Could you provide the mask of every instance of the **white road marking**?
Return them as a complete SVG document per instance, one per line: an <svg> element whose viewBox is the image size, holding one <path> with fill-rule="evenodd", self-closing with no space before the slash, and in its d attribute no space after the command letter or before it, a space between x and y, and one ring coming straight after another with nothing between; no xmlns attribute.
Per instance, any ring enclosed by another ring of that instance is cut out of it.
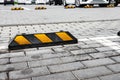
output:
<svg viewBox="0 0 120 80"><path fill-rule="evenodd" d="M113 42L111 41L106 39L102 39L102 41L100 40L95 40L98 42L104 45L105 46L107 46L111 48L111 49L118 50L120 49L120 44L116 43L117 42Z"/></svg>
<svg viewBox="0 0 120 80"><path fill-rule="evenodd" d="M26 10L32 10L30 9L25 7L21 7L24 8Z"/></svg>
<svg viewBox="0 0 120 80"><path fill-rule="evenodd" d="M106 37L100 37L90 38L86 39L88 38L82 39L78 39L78 41L90 41L90 40L98 42L101 44L103 44L103 45L111 48L112 49L116 50L120 50L120 44L119 44L115 42L113 42L107 39L109 39L120 38L119 36L110 36Z"/></svg>
<svg viewBox="0 0 120 80"><path fill-rule="evenodd" d="M106 39L119 38L120 38L119 36L109 36L107 37L98 37L90 38L78 39L78 41L86 41L93 40Z"/></svg>

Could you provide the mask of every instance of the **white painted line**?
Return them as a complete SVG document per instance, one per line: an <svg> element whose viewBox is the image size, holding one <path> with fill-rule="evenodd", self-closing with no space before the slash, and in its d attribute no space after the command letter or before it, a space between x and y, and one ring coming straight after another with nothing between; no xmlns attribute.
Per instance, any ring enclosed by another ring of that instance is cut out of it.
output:
<svg viewBox="0 0 120 80"><path fill-rule="evenodd" d="M106 37L100 37L90 38L86 39L88 38L82 39L78 39L78 41L90 41L90 40L98 42L101 44L103 44L103 45L111 48L112 49L118 51L116 50L120 50L120 44L119 44L115 42L113 42L109 40L106 39L109 39L120 38L119 36L110 36Z"/></svg>
<svg viewBox="0 0 120 80"><path fill-rule="evenodd" d="M30 9L25 7L21 7L25 9L23 10L32 10Z"/></svg>
<svg viewBox="0 0 120 80"><path fill-rule="evenodd" d="M111 48L112 49L116 50L120 50L120 44L119 44L115 42L110 41L110 40L105 39L104 38L102 43L101 40L95 40L98 42L104 45L105 46L107 46Z"/></svg>
<svg viewBox="0 0 120 80"><path fill-rule="evenodd" d="M84 41L95 40L99 40L103 41L100 39L109 39L116 38L120 38L119 36L110 36L106 37L98 37L90 38L78 39L78 41Z"/></svg>

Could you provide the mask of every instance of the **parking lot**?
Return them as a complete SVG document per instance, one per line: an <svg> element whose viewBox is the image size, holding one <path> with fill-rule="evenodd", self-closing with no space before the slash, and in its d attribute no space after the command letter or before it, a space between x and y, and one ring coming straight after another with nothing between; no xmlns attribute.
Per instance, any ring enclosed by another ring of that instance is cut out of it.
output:
<svg viewBox="0 0 120 80"><path fill-rule="evenodd" d="M82 8L66 9L62 6L56 5L58 6L50 5L52 6L47 5L16 5L14 6L19 6L24 8L24 10L16 10L12 11L11 9L12 5L8 5L6 6L0 5L0 80L120 80L120 37L116 35L119 30L120 32L120 12L119 10L120 6L113 8L107 8L105 7L103 8L95 6L94 8ZM26 34L41 33L57 32L62 30L63 31L68 31L72 34L78 39L78 44L64 45L53 46L43 47L31 48L27 49L15 50L8 51L8 45L12 38L17 34L28 33ZM35 10L35 6L44 6L48 9L42 10Z"/></svg>

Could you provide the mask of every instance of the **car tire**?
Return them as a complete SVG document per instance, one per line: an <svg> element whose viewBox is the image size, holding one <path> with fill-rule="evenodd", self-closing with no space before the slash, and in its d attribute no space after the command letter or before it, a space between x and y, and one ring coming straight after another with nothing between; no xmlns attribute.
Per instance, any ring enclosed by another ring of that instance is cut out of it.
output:
<svg viewBox="0 0 120 80"><path fill-rule="evenodd" d="M116 34L119 36L120 36L120 31Z"/></svg>
<svg viewBox="0 0 120 80"><path fill-rule="evenodd" d="M115 0L114 6L118 6L118 0Z"/></svg>
<svg viewBox="0 0 120 80"><path fill-rule="evenodd" d="M99 4L99 7L107 7L107 4Z"/></svg>
<svg viewBox="0 0 120 80"><path fill-rule="evenodd" d="M75 0L75 5L76 7L80 7L80 1L79 0Z"/></svg>

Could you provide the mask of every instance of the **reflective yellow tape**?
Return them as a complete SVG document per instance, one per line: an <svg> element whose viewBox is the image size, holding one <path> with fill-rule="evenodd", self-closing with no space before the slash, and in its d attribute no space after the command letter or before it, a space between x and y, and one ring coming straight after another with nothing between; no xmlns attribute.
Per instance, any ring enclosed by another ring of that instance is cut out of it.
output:
<svg viewBox="0 0 120 80"><path fill-rule="evenodd" d="M46 43L53 42L51 39L44 34L35 34L34 36L43 43Z"/></svg>
<svg viewBox="0 0 120 80"><path fill-rule="evenodd" d="M69 35L64 32L57 32L56 35L60 37L63 41L73 40Z"/></svg>
<svg viewBox="0 0 120 80"><path fill-rule="evenodd" d="M19 45L23 45L30 44L32 43L28 41L25 37L21 36L17 36L14 41L18 43Z"/></svg>

